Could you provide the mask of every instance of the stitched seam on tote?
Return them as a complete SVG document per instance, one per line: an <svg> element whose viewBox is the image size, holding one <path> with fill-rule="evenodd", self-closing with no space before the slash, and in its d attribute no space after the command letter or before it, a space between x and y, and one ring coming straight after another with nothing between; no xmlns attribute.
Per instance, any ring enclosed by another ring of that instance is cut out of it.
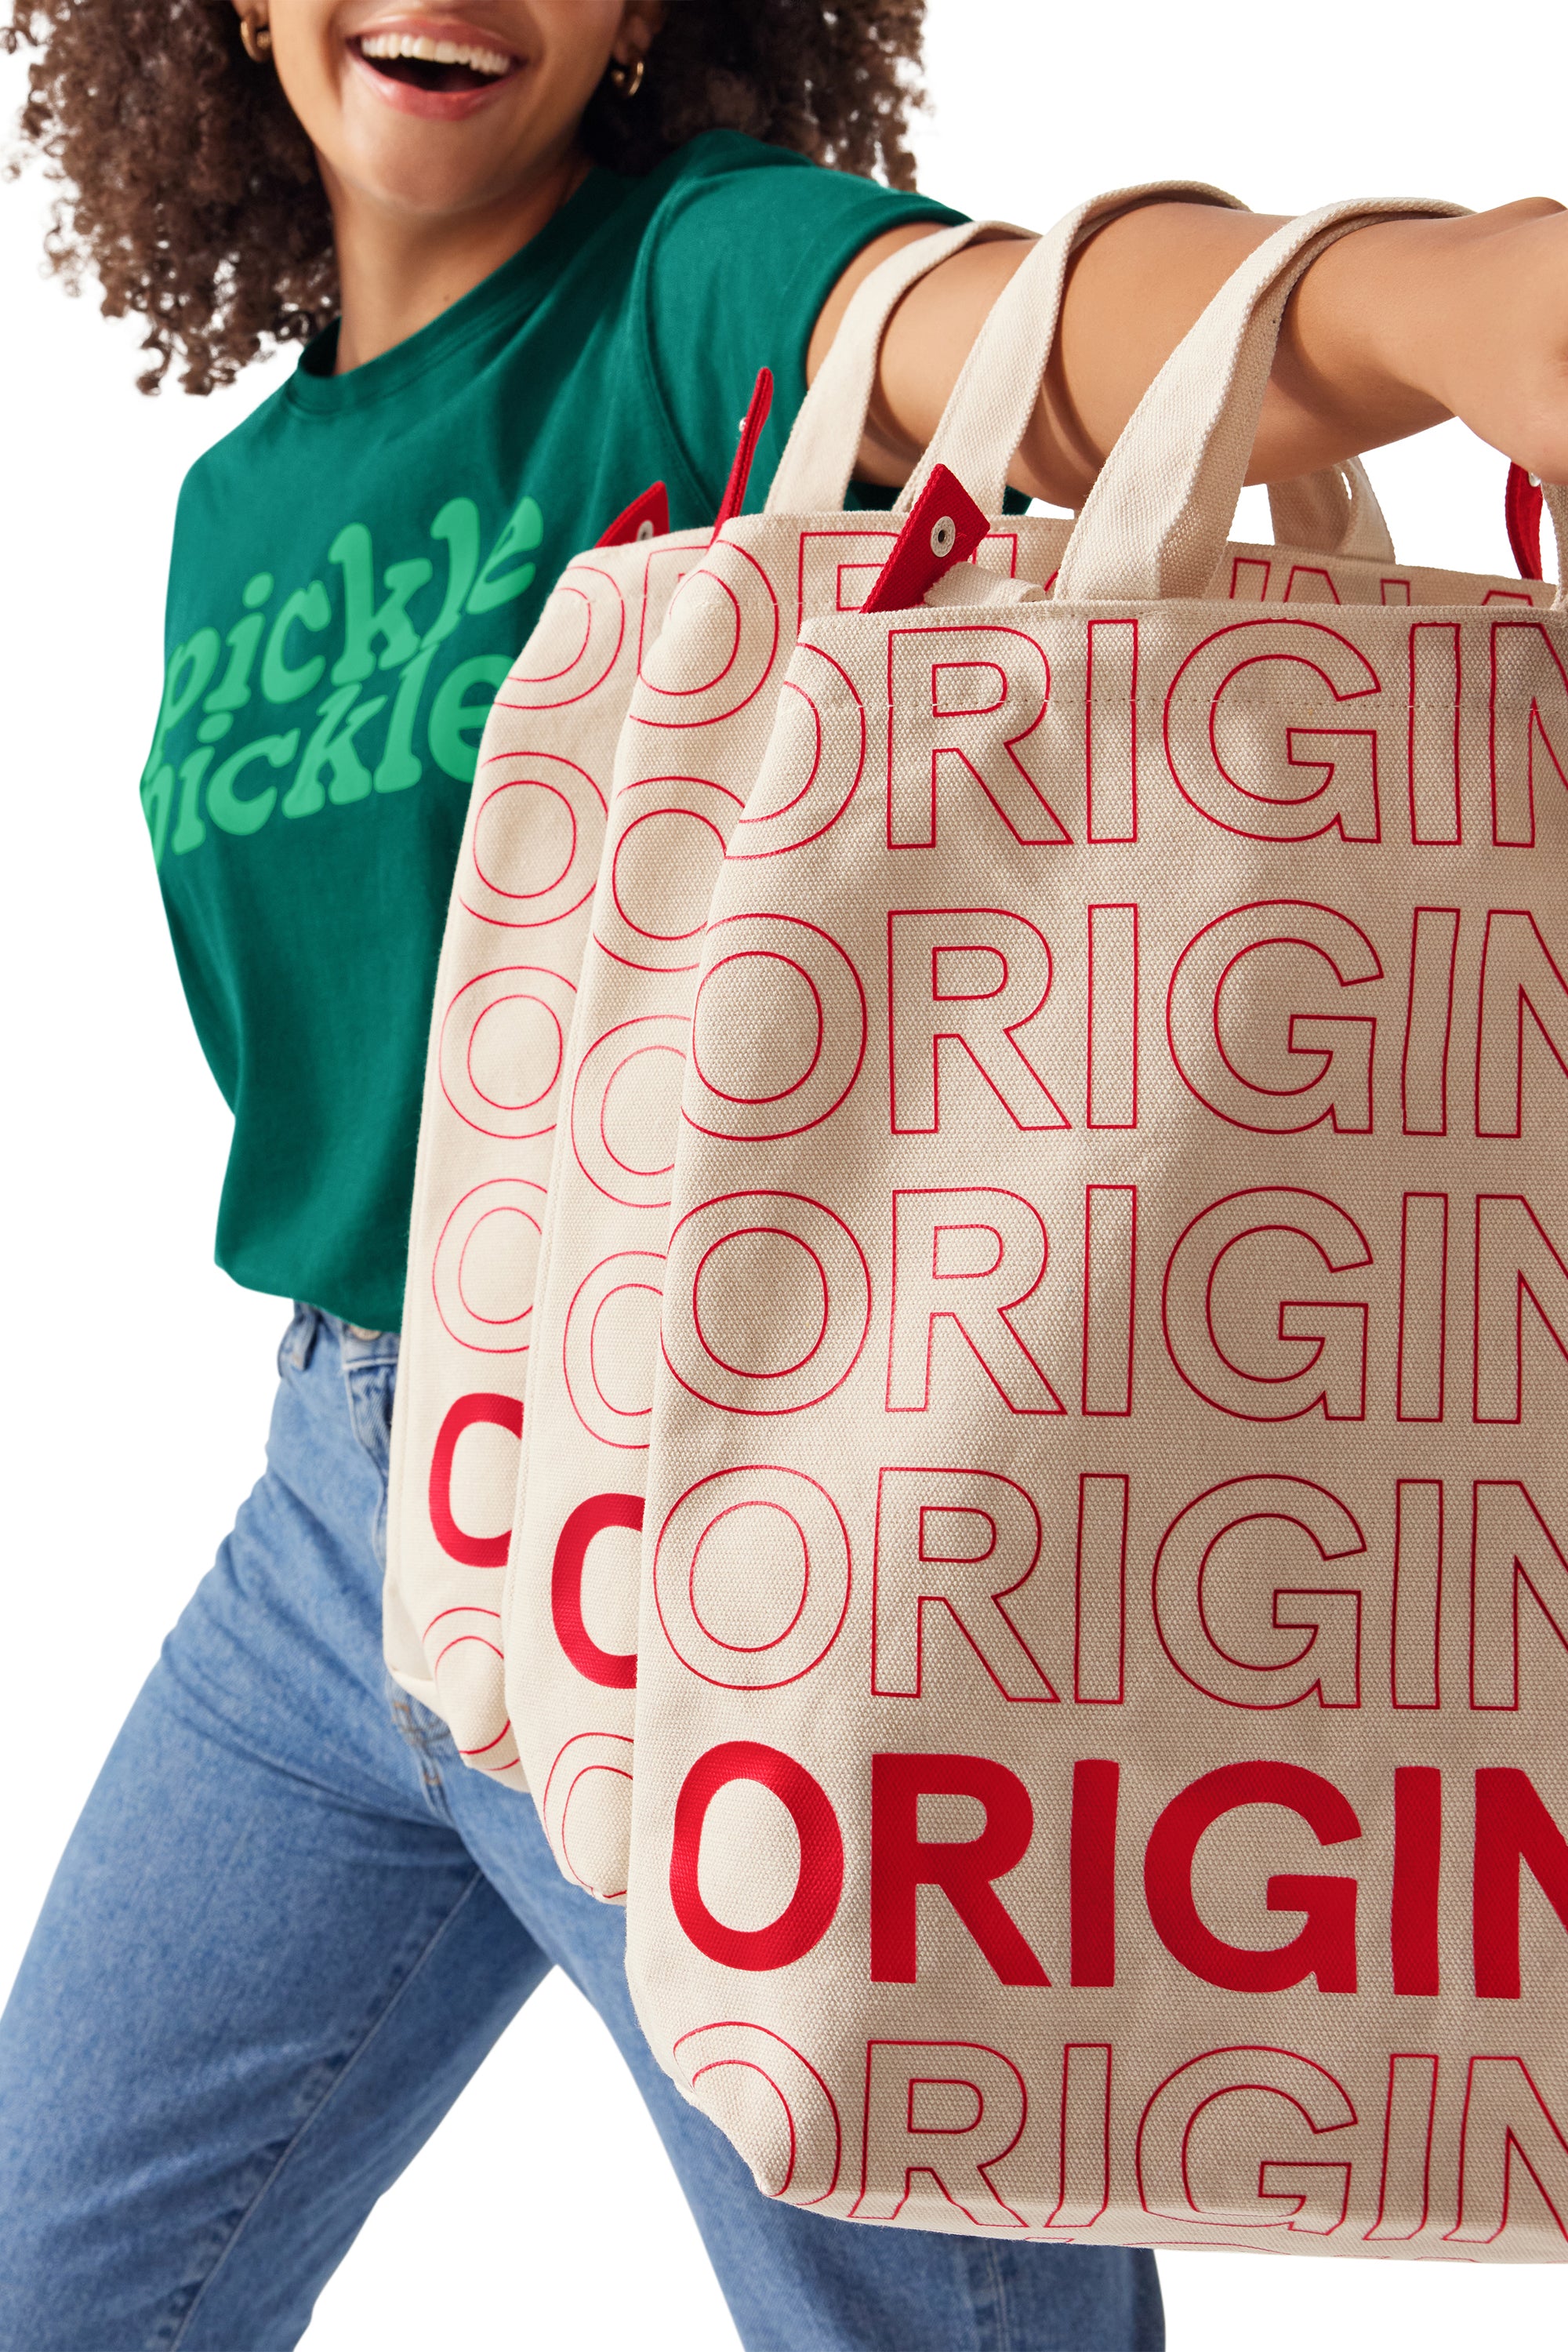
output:
<svg viewBox="0 0 1568 2352"><path fill-rule="evenodd" d="M225 2245L200 2284L173 2338L169 2339L166 2352L179 2352L212 2287L272 2188L277 2184L294 2154L400 2006L403 2000L484 1879L477 1866L468 1885L435 1931L398 1988L307 2117L301 2122L234 2227Z"/></svg>

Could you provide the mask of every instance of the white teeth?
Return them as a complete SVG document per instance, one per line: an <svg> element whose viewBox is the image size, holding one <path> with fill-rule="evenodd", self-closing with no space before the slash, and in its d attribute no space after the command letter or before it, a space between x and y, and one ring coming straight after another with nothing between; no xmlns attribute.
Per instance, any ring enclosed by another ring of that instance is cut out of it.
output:
<svg viewBox="0 0 1568 2352"><path fill-rule="evenodd" d="M509 73L514 61L508 54L464 43L395 32L367 34L358 44L365 57L391 60L404 58L447 65L458 64L493 79Z"/></svg>

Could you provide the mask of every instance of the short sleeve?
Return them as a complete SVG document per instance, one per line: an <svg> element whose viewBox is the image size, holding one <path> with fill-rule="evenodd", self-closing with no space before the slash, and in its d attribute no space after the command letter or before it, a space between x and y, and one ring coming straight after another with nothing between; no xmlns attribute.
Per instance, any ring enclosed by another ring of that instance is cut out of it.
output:
<svg viewBox="0 0 1568 2352"><path fill-rule="evenodd" d="M711 133L680 152L669 186L650 221L639 268L641 334L654 398L687 468L717 508L732 458L739 427L759 369L767 365L774 376L773 407L755 458L749 505L754 508L765 493L805 390L805 354L816 319L843 270L868 242L910 221L952 224L965 216L922 196L901 194L863 178L817 166L789 152L729 133Z"/></svg>

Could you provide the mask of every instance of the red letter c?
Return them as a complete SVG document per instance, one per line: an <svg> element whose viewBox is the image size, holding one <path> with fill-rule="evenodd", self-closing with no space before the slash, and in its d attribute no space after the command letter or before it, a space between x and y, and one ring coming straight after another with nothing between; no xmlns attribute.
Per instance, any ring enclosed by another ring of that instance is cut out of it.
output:
<svg viewBox="0 0 1568 2352"><path fill-rule="evenodd" d="M476 1392L457 1399L442 1423L432 1454L428 1484L428 1508L432 1528L444 1552L461 1564L482 1568L502 1568L506 1565L510 1536L510 1527L495 1536L474 1537L457 1524L451 1509L451 1475L458 1440L468 1428L479 1423L498 1425L521 1440L524 1412L521 1400L496 1393Z"/></svg>
<svg viewBox="0 0 1568 2352"><path fill-rule="evenodd" d="M552 1571L552 1616L556 1636L565 1655L584 1678L605 1688L635 1688L637 1682L637 1653L610 1653L595 1643L586 1628L582 1609L583 1571L588 1549L595 1536L610 1527L641 1530L645 1506L641 1496L607 1493L586 1498L571 1512L557 1540Z"/></svg>

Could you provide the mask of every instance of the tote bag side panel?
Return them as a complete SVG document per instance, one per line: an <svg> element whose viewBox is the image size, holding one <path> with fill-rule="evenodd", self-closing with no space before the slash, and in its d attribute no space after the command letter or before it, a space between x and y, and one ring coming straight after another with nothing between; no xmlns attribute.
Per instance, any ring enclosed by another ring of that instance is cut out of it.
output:
<svg viewBox="0 0 1568 2352"><path fill-rule="evenodd" d="M519 1787L524 1784L503 1696L500 1599L515 1485L533 1294L560 1073L602 843L615 742L634 678L646 604L666 572L690 561L701 533L589 553L569 565L492 708L481 742L438 969L421 1118L402 1356L395 1419L385 1609L388 1662L399 1681L448 1720L467 1761Z"/></svg>
<svg viewBox="0 0 1568 2352"><path fill-rule="evenodd" d="M1568 2251L1568 1775L1557 1727L1568 1683L1568 1491L1553 1432L1568 1397L1568 1193L1558 1141L1568 1087L1568 627L1477 581L1463 601L1218 602L921 613L814 625L790 673L829 744L864 719L868 751L833 824L784 858L724 866L696 994L674 1189L647 1511L627 1968L660 2060L736 2140L770 2193L876 2224L1375 2257L1560 2261ZM780 723L755 791L799 756ZM726 923L746 929L747 961L720 951Z"/></svg>

